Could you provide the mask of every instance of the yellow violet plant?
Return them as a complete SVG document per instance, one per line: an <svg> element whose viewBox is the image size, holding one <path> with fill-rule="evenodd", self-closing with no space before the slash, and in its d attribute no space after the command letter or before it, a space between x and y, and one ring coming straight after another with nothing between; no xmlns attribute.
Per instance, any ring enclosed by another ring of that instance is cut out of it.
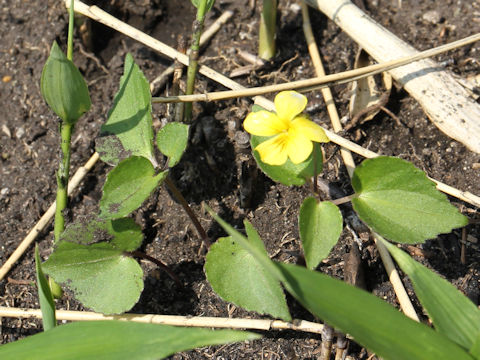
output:
<svg viewBox="0 0 480 360"><path fill-rule="evenodd" d="M286 162L288 158L295 164L299 164L305 161L309 157L313 150L313 142L328 142L329 140L324 131L319 125L310 120L308 116L302 113L306 107L307 103L307 98L303 95L294 91L284 91L277 94L274 101L276 112L272 112L264 110L249 113L244 122L244 129L252 135L260 136L271 137L254 148L260 155L262 162L271 165L282 165Z"/></svg>

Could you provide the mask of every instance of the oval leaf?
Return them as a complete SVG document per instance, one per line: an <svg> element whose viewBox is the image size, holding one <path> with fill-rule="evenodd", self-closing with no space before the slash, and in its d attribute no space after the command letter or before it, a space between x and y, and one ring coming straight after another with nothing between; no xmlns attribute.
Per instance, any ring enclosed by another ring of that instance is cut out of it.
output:
<svg viewBox="0 0 480 360"><path fill-rule="evenodd" d="M164 325L148 324L113 320L111 321L96 321L71 323L57 327L48 332L37 334L15 342L0 346L0 356L1 360L32 359L41 360L68 359L73 360L96 359L110 360L151 359L162 359L178 352L205 346L257 339L261 336L253 333L227 330L215 331L197 328L183 328Z"/></svg>
<svg viewBox="0 0 480 360"><path fill-rule="evenodd" d="M305 199L300 209L299 218L299 229L307 267L312 270L316 268L321 261L327 257L331 250L338 240L343 228L343 219L340 211L337 206L330 202L318 202L313 196Z"/></svg>
<svg viewBox="0 0 480 360"><path fill-rule="evenodd" d="M102 160L110 164L115 165L124 159L132 155L137 156L142 156L148 159L155 165L156 161L154 157L153 146L153 142L154 136L152 127L151 106L151 96L148 82L140 69L135 63L131 54L127 54L125 60L124 73L120 81L120 88L114 99L114 103L108 114L108 120L101 128L101 136L96 142L96 150L99 154Z"/></svg>
<svg viewBox="0 0 480 360"><path fill-rule="evenodd" d="M133 156L124 160L118 165L108 174L103 190L103 195L100 201L100 216L104 218L117 218L125 216L138 208L158 185L165 179L167 172L165 171L155 175L155 171L150 161L142 157Z"/></svg>
<svg viewBox="0 0 480 360"><path fill-rule="evenodd" d="M415 167L409 162L393 157L379 157L366 160L355 170L352 180L352 185L356 193L356 197L352 201L354 209L363 221L381 235L392 241L403 243L420 243L435 237L441 233L448 233L454 228L465 226L468 221L454 206L450 204L445 195L437 190L434 183L426 177L425 173Z"/></svg>
<svg viewBox="0 0 480 360"><path fill-rule="evenodd" d="M278 166L274 165L270 165L262 162L259 154L257 151L253 151L254 158L262 171L273 180L288 186L295 185L300 186L304 184L307 178L313 177L316 171L317 174L321 172L323 167L323 159L320 144L313 142L313 152L304 162L297 164L292 163L290 159L287 159L286 163ZM268 137L263 137L252 135L251 138L251 145L252 150L262 142L268 139ZM314 158L316 158L316 170L314 164Z"/></svg>
<svg viewBox="0 0 480 360"><path fill-rule="evenodd" d="M73 63L65 55L54 40L49 57L46 62L43 69L41 79L41 89L42 95L49 106L62 120L70 124L74 124L84 113L90 109L91 103L87 85L80 72Z"/></svg>
<svg viewBox="0 0 480 360"><path fill-rule="evenodd" d="M474 303L464 295L450 283L413 259L407 254L393 245L383 241L401 269L408 275L414 287L416 295L426 310L434 325L436 330L440 332L453 341L467 349L471 349L476 342L480 335L480 311Z"/></svg>
<svg viewBox="0 0 480 360"><path fill-rule="evenodd" d="M159 150L170 159L168 161L168 166L171 167L175 166L180 160L187 146L188 140L188 136L189 126L185 124L174 122L168 123L158 132L157 137L157 145Z"/></svg>
<svg viewBox="0 0 480 360"><path fill-rule="evenodd" d="M234 241L232 237L219 238L216 243L211 246L206 258L205 268L206 276L214 291L225 300L250 311L255 311L261 314L268 314L274 317L290 320L290 317L283 291L278 281L266 270L244 248ZM258 247L258 241L249 239L253 246ZM261 243L262 251L267 254Z"/></svg>

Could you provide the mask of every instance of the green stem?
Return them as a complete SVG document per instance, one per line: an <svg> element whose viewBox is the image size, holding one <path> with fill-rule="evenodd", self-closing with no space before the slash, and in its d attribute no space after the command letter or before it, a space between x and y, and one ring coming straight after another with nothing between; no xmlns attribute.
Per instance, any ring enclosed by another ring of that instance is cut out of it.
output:
<svg viewBox="0 0 480 360"><path fill-rule="evenodd" d="M61 143L61 157L59 167L57 174L57 186L56 209L54 230L55 240L56 244L59 240L60 234L64 231L65 221L63 212L67 206L68 202L68 193L67 195L70 163L70 152L71 134L73 126L63 121L60 123Z"/></svg>
<svg viewBox="0 0 480 360"><path fill-rule="evenodd" d="M200 45L200 39L203 29L207 6L207 0L201 0L198 5L196 19L193 24L192 37L192 42L189 57L189 63L187 73L187 78L186 95L190 95L193 94L195 85L195 78L197 73L198 65L198 61ZM192 103L185 103L184 123L191 123L192 119Z"/></svg>
<svg viewBox="0 0 480 360"><path fill-rule="evenodd" d="M68 31L67 50L67 58L71 61L73 61L73 42L74 22L74 0L71 0L70 4L69 13L69 27Z"/></svg>
<svg viewBox="0 0 480 360"><path fill-rule="evenodd" d="M259 48L258 53L259 57L266 60L270 60L275 54L276 47L275 44L276 17L277 7L277 0L263 0L263 6L260 23L259 36Z"/></svg>

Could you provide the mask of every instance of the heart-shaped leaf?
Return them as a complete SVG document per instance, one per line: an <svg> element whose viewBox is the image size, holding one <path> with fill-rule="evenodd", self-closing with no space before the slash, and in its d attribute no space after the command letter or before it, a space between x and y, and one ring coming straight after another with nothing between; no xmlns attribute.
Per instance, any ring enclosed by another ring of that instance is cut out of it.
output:
<svg viewBox="0 0 480 360"><path fill-rule="evenodd" d="M305 256L307 267L312 270L316 268L320 262L327 257L333 247L337 242L342 231L343 226L343 221L341 213L337 206L330 202L318 202L313 196L305 199L300 209L299 218L299 224L300 236Z"/></svg>
<svg viewBox="0 0 480 360"><path fill-rule="evenodd" d="M124 159L130 156L142 156L148 159L155 165L156 161L154 157L153 146L153 141L154 137L152 125L151 110L151 96L148 82L139 68L135 63L131 54L127 54L125 60L124 73L120 81L120 88L114 99L114 103L109 112L107 121L101 128L101 136L96 142L96 149L102 160L110 164L115 165Z"/></svg>
<svg viewBox="0 0 480 360"><path fill-rule="evenodd" d="M140 227L131 219L111 220L99 221L95 220L81 224L76 224L66 229L60 241L51 256L43 265L44 271L55 279L55 281L72 290L76 298L86 306L96 311L108 314L122 313L130 309L138 300L143 287L143 271L137 262L125 252L135 250L141 244L142 236ZM63 239L78 240L79 243L68 242ZM110 241L94 242L109 237ZM95 243L89 245L85 245L91 242Z"/></svg>
<svg viewBox="0 0 480 360"><path fill-rule="evenodd" d="M168 161L168 166L171 167L175 166L180 160L187 146L188 140L188 136L189 126L185 124L173 122L172 123L168 123L158 132L157 137L157 145L159 150L170 159Z"/></svg>
<svg viewBox="0 0 480 360"><path fill-rule="evenodd" d="M207 278L215 292L225 300L250 311L255 311L261 314L268 314L274 317L290 321L290 316L283 291L278 281L263 267L240 245L231 237L219 238L216 243L211 246L206 258L205 269ZM250 233L248 239L251 245L255 247L267 256L263 243L254 229L249 223L245 223L249 228Z"/></svg>
<svg viewBox="0 0 480 360"><path fill-rule="evenodd" d="M108 174L103 190L103 195L100 201L100 217L107 218L119 218L127 215L138 208L158 185L165 179L167 172L165 171L155 175L155 170L150 161L143 157L133 156L124 160L119 164Z"/></svg>
<svg viewBox="0 0 480 360"><path fill-rule="evenodd" d="M363 221L381 235L392 241L403 243L420 243L435 237L441 233L448 233L454 228L465 226L468 221L454 206L450 204L445 195L437 190L434 183L426 177L425 173L415 167L409 162L393 157L380 157L366 160L355 170L352 180L352 185L357 195L352 201L355 210Z"/></svg>

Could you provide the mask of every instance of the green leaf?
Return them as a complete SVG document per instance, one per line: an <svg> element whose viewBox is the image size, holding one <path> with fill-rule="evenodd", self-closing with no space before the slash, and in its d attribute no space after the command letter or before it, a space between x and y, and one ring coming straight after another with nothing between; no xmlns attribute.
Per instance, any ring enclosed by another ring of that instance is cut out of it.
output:
<svg viewBox="0 0 480 360"><path fill-rule="evenodd" d="M57 327L48 332L40 333L15 342L0 346L0 359L5 360L27 359L44 360L61 360L66 359L73 360L96 359L109 360L134 359L138 360L149 359L163 359L175 353L199 347L242 341L258 339L259 335L253 333L225 330L214 331L200 328L186 328L112 320L113 321L99 321L71 323Z"/></svg>
<svg viewBox="0 0 480 360"><path fill-rule="evenodd" d="M153 142L154 136L152 127L151 106L151 96L148 82L139 68L135 63L131 54L127 54L125 60L124 73L120 81L120 88L114 99L114 103L108 114L108 120L101 128L101 136L96 142L96 149L102 160L110 164L114 165L118 164L121 160L131 156L142 156L148 159L155 165L156 161L154 155Z"/></svg>
<svg viewBox="0 0 480 360"><path fill-rule="evenodd" d="M330 202L318 202L313 196L305 199L300 209L299 218L299 224L300 236L305 256L307 267L312 270L316 268L321 261L327 257L331 250L338 240L343 228L343 221L341 213L337 206Z"/></svg>
<svg viewBox="0 0 480 360"><path fill-rule="evenodd" d="M44 331L50 330L56 326L55 305L50 289L47 279L42 270L41 261L38 249L38 244L35 247L35 258L36 270L37 286L39 297L39 301L42 314L42 320Z"/></svg>
<svg viewBox="0 0 480 360"><path fill-rule="evenodd" d="M255 311L261 314L268 314L274 317L283 319L287 321L291 319L288 309L283 291L278 280L273 277L267 270L258 263L252 255L230 237L217 239L219 240L211 246L206 258L205 267L206 276L214 291L225 300L233 303L238 306L250 311ZM247 239L255 246L254 242L251 238ZM261 250L267 254L261 243Z"/></svg>
<svg viewBox="0 0 480 360"><path fill-rule="evenodd" d="M56 113L63 121L70 124L74 124L84 113L90 109L91 103L87 85L81 74L72 61L68 60L55 41L54 41L48 58L43 69L41 79L41 91L42 95L52 111Z"/></svg>
<svg viewBox="0 0 480 360"><path fill-rule="evenodd" d="M206 10L204 11L206 12L210 11L213 6L215 2L215 0L206 0ZM201 1L205 1L205 0L191 0L192 4L197 8L198 8Z"/></svg>
<svg viewBox="0 0 480 360"><path fill-rule="evenodd" d="M188 136L189 126L185 124L174 122L168 123L158 132L157 137L157 145L160 151L169 158L168 164L169 168L175 166L180 160L187 146L188 140Z"/></svg>
<svg viewBox="0 0 480 360"><path fill-rule="evenodd" d="M401 269L408 275L414 287L416 295L426 310L434 325L436 330L443 334L451 340L465 348L470 350L480 335L480 310L464 295L451 284L424 266L417 262L404 252L388 242L383 241Z"/></svg>
<svg viewBox="0 0 480 360"><path fill-rule="evenodd" d="M372 159L366 160L355 170L352 180L352 185L356 193L356 197L352 201L354 209L363 221L381 235L392 241L403 243L420 243L435 237L441 233L448 233L454 228L465 226L468 221L454 206L449 203L445 195L435 189L435 184L421 171L408 162L394 157L379 157Z"/></svg>
<svg viewBox="0 0 480 360"><path fill-rule="evenodd" d="M127 215L138 208L159 184L165 179L167 172L165 171L155 175L155 170L150 161L142 157L133 156L124 160L108 173L103 189L103 195L100 201L100 217L107 218L119 218Z"/></svg>
<svg viewBox="0 0 480 360"><path fill-rule="evenodd" d="M474 343L470 349L470 354L476 359L480 359L480 336L477 336L477 337Z"/></svg>
<svg viewBox="0 0 480 360"><path fill-rule="evenodd" d="M142 243L142 236L140 227L134 223L132 219L120 219L112 221L107 220L101 221L95 220L81 224L76 224L66 229L62 236L61 240L50 257L43 265L43 270L59 283L72 290L76 298L86 306L96 311L108 314L115 314L124 312L132 308L138 300L143 287L143 271L137 262L124 252L135 250ZM78 241L78 243L69 242L64 239Z"/></svg>
<svg viewBox="0 0 480 360"><path fill-rule="evenodd" d="M285 164L279 166L267 164L261 161L259 153L257 151L253 151L254 158L262 171L273 180L288 186L295 185L300 186L304 184L307 178L313 177L315 170L317 174L321 172L323 167L323 159L320 144L313 142L313 151L307 160L299 164L293 164L289 158ZM263 137L252 135L251 138L251 147L253 149L269 137ZM316 169L314 169L314 157L316 157Z"/></svg>
<svg viewBox="0 0 480 360"><path fill-rule="evenodd" d="M221 226L228 234L251 254L255 257L256 260L260 263L273 275L280 280L282 277L281 272L278 270L270 259L264 248L263 242L261 243L262 249L259 245L259 241L256 238L253 232L254 232L253 226L246 220L244 220L244 224L248 235L251 241L250 241L243 235L236 230L217 215L207 204L205 207L209 213Z"/></svg>
<svg viewBox="0 0 480 360"><path fill-rule="evenodd" d="M327 323L345 333L352 335L356 342L374 352L379 356L386 359L395 360L416 359L447 360L472 359L466 351L443 335L423 324L414 321L404 315L392 306L369 293L323 274L294 265L275 263L283 277L282 282L287 290L304 306L311 312Z"/></svg>

